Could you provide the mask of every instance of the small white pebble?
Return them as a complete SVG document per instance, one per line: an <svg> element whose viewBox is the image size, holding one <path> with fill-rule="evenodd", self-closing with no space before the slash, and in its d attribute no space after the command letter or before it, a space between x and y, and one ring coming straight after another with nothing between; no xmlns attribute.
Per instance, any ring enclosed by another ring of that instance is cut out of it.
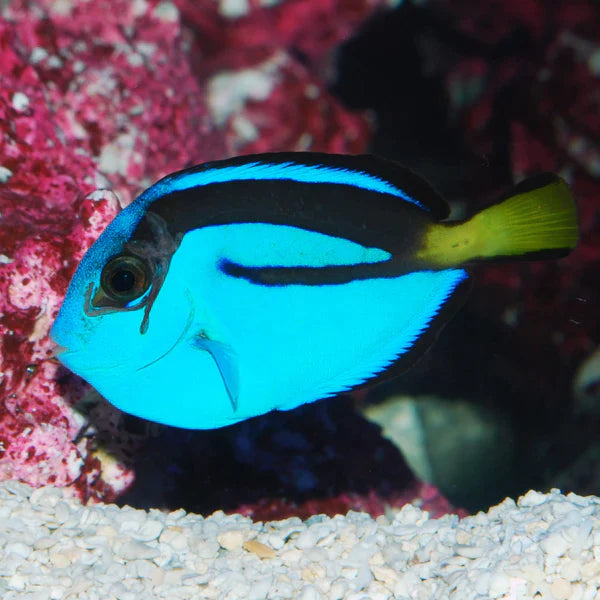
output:
<svg viewBox="0 0 600 600"><path fill-rule="evenodd" d="M559 569L559 574L563 577L568 581L573 582L578 581L581 577L581 567L580 563L575 560L567 560L562 563Z"/></svg>
<svg viewBox="0 0 600 600"><path fill-rule="evenodd" d="M324 579L326 574L326 569L322 565L311 563L302 570L300 575L304 581L309 582L317 582Z"/></svg>
<svg viewBox="0 0 600 600"><path fill-rule="evenodd" d="M311 548L316 545L317 539L314 531L310 528L298 535L293 544L298 548L302 550L303 549Z"/></svg>
<svg viewBox="0 0 600 600"><path fill-rule="evenodd" d="M490 598L498 598L507 594L510 590L510 580L505 574L501 573L493 573L490 578L489 583L489 594Z"/></svg>
<svg viewBox="0 0 600 600"><path fill-rule="evenodd" d="M321 600L321 596L316 588L312 585L305 585L302 589L298 597L297 596L298 600Z"/></svg>
<svg viewBox="0 0 600 600"><path fill-rule="evenodd" d="M4 546L3 551L5 554L9 554L13 553L26 559L31 555L32 549L29 545L18 541L10 542Z"/></svg>
<svg viewBox="0 0 600 600"><path fill-rule="evenodd" d="M455 546L455 551L457 555L462 557L471 559L475 559L479 558L483 556L485 552L484 548L480 546L468 545L459 545L461 544Z"/></svg>
<svg viewBox="0 0 600 600"><path fill-rule="evenodd" d="M70 515L71 511L69 505L63 501L59 501L56 505L54 511L55 517L58 523L63 524L66 522Z"/></svg>
<svg viewBox="0 0 600 600"><path fill-rule="evenodd" d="M345 596L348 586L347 582L342 579L337 579L331 586L328 595L328 600L342 600Z"/></svg>
<svg viewBox="0 0 600 600"><path fill-rule="evenodd" d="M243 547L248 551L254 554L260 558L272 558L276 556L276 552L270 547L255 540L249 540L243 543Z"/></svg>
<svg viewBox="0 0 600 600"><path fill-rule="evenodd" d="M217 536L217 540L221 546L227 550L231 551L236 550L241 548L245 540L244 532L240 530L229 530L222 533Z"/></svg>
<svg viewBox="0 0 600 600"><path fill-rule="evenodd" d="M490 583L492 575L491 571L485 570L477 570L475 580L473 584L474 590L480 595L487 598L490 593Z"/></svg>
<svg viewBox="0 0 600 600"><path fill-rule="evenodd" d="M550 590L554 600L569 600L572 596L571 597L572 590L572 586L570 582L563 578L557 578L551 583Z"/></svg>
<svg viewBox="0 0 600 600"><path fill-rule="evenodd" d="M547 554L552 557L560 557L564 555L569 548L570 544L561 533L552 533L540 541L540 548Z"/></svg>
<svg viewBox="0 0 600 600"><path fill-rule="evenodd" d="M138 541L147 542L154 540L160 536L163 530L164 526L162 522L152 519L148 519L139 527L137 531L132 534L132 537Z"/></svg>
<svg viewBox="0 0 600 600"><path fill-rule="evenodd" d="M530 490L523 496L518 500L518 505L521 507L534 507L544 503L548 501L548 496L539 492L532 490Z"/></svg>
<svg viewBox="0 0 600 600"><path fill-rule="evenodd" d="M216 540L196 540L192 539L190 542L190 548L200 559L214 559L217 555L221 546ZM178 549L179 544L172 546L176 549Z"/></svg>
<svg viewBox="0 0 600 600"><path fill-rule="evenodd" d="M34 550L44 550L49 548L55 545L57 541L57 537L47 536L42 536L35 541L33 545Z"/></svg>
<svg viewBox="0 0 600 600"><path fill-rule="evenodd" d="M49 553L49 558L52 565L58 568L65 568L71 564L69 557L61 551L55 551Z"/></svg>
<svg viewBox="0 0 600 600"><path fill-rule="evenodd" d="M170 547L174 550L179 552L187 549L189 545L189 537L182 533L172 537L168 543ZM209 557L215 555L218 550L219 544L215 543L210 545L210 550ZM200 553L200 548L196 545L196 550Z"/></svg>
<svg viewBox="0 0 600 600"><path fill-rule="evenodd" d="M600 575L600 561L589 561L591 562L586 562L582 565L581 570L582 580L589 580L596 576Z"/></svg>
<svg viewBox="0 0 600 600"><path fill-rule="evenodd" d="M115 553L122 558L126 560L145 559L150 559L160 556L160 551L156 548L148 545L144 543L133 540L129 540L116 545L115 548Z"/></svg>
<svg viewBox="0 0 600 600"><path fill-rule="evenodd" d="M397 572L393 569L386 566L382 566L374 565L370 567L375 579L379 581L384 583L392 589L398 582L399 578Z"/></svg>
<svg viewBox="0 0 600 600"><path fill-rule="evenodd" d="M16 573L8 579L8 588L13 590L20 591L24 591L26 586L27 581L24 575L20 573Z"/></svg>

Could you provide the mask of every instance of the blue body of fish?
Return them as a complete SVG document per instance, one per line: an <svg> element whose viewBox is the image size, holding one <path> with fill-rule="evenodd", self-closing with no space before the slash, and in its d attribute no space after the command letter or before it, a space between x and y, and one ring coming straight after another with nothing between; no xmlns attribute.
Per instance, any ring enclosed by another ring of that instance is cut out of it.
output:
<svg viewBox="0 0 600 600"><path fill-rule="evenodd" d="M366 381L407 366L429 342L463 298L468 274L462 267L438 268L415 256L428 225L447 216L448 207L424 181L399 166L367 156L350 157L291 153L241 157L202 165L173 174L151 186L117 216L83 258L73 278L50 336L63 347L59 359L123 411L157 422L185 428L217 428L276 409L286 410L355 388Z"/></svg>

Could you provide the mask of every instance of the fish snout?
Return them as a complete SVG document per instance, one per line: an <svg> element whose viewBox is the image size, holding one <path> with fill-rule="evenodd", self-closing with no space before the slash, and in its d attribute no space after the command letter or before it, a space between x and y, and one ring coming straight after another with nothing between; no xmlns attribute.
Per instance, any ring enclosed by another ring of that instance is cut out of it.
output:
<svg viewBox="0 0 600 600"><path fill-rule="evenodd" d="M59 344L55 343L55 347L52 351L50 358L58 359L60 356L62 354L68 350L68 348Z"/></svg>

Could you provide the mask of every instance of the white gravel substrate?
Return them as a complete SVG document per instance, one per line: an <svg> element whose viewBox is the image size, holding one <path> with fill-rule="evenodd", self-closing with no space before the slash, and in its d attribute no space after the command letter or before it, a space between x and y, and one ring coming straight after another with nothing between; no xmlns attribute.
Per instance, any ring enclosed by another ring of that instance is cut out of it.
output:
<svg viewBox="0 0 600 600"><path fill-rule="evenodd" d="M0 597L4 600L20 599L43 600L130 600L219 598L228 600L291 599L310 600L325 599L374 600L393 599L516 599L591 600L600 597L600 497L563 496L556 490L546 495L531 491L516 503L509 499L488 511L460 520L452 514L436 520L411 505L379 519L353 512L332 518L319 515L303 521L297 518L265 523L218 512L206 518L180 510L169 513L104 506L83 506L58 489L49 487L35 490L19 482L0 482Z"/></svg>

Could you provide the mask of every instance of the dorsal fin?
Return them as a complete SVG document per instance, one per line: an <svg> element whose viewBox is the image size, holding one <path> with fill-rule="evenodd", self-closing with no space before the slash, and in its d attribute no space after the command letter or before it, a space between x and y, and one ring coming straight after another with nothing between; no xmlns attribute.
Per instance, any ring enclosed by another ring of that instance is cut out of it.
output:
<svg viewBox="0 0 600 600"><path fill-rule="evenodd" d="M346 155L304 152L291 152L248 155L203 164L168 176L147 190L140 198L146 206L161 196L173 192L216 183L245 180L288 180L306 183L329 183L350 185L380 193L393 195L430 213L435 221L449 216L449 206L427 182L410 170L396 163L371 155Z"/></svg>
<svg viewBox="0 0 600 600"><path fill-rule="evenodd" d="M444 198L422 177L412 170L394 161L370 154L354 155L332 155L316 153L304 153L318 157L331 157L333 163L345 164L348 168L359 169L379 177L400 189L407 195L418 200L420 204L427 209L435 220L441 220L447 218L450 213L450 207Z"/></svg>

